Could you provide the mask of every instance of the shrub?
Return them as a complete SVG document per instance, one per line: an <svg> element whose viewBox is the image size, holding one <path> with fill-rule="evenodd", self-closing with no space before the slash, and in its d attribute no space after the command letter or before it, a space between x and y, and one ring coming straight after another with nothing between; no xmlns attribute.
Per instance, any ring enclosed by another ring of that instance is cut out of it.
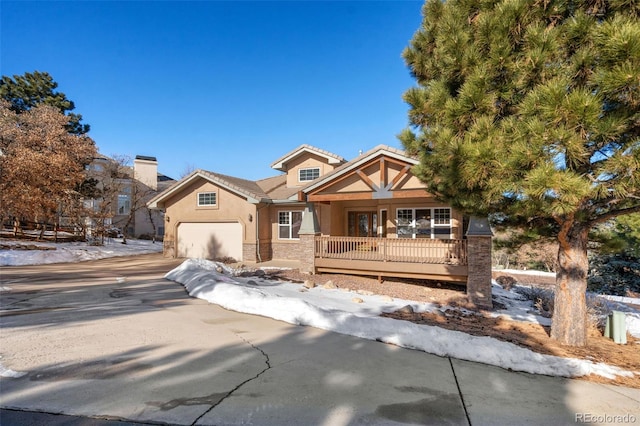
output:
<svg viewBox="0 0 640 426"><path fill-rule="evenodd" d="M222 257L217 257L213 260L224 264L230 264L237 263L237 260L232 257L226 256Z"/></svg>
<svg viewBox="0 0 640 426"><path fill-rule="evenodd" d="M525 297L526 300L532 301L534 306L542 316L549 317L553 316L554 302L554 294L553 290L536 287L523 287L519 286L514 288L515 291Z"/></svg>
<svg viewBox="0 0 640 426"><path fill-rule="evenodd" d="M506 276L502 275L503 276L499 276L494 280L504 289L508 291L512 289L515 284L516 286L517 282L517 281L514 277L510 276Z"/></svg>
<svg viewBox="0 0 640 426"><path fill-rule="evenodd" d="M626 253L594 253L590 259L590 269L588 279L588 290L596 293L626 296L640 292L640 259Z"/></svg>
<svg viewBox="0 0 640 426"><path fill-rule="evenodd" d="M554 304L554 291L550 289L545 289L537 287L526 287L516 286L513 290L524 296L526 300L530 300L538 312L543 316L549 318L553 316ZM592 294L587 296L587 315L589 324L603 331L605 324L607 315L612 311L605 300Z"/></svg>
<svg viewBox="0 0 640 426"><path fill-rule="evenodd" d="M605 300L599 297L592 295L587 294L587 314L589 323L594 326L598 328L599 330L604 331L607 316L611 313L611 309Z"/></svg>

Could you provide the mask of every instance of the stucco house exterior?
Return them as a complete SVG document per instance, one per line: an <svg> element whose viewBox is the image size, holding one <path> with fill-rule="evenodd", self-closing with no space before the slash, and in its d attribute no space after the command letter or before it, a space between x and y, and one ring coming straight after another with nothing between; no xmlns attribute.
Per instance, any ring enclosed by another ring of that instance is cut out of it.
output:
<svg viewBox="0 0 640 426"><path fill-rule="evenodd" d="M301 271L309 273L338 272L377 276L410 277L464 282L478 305L491 306L491 233L486 221L465 218L462 214L434 199L410 170L419 162L399 149L381 145L349 161L330 152L308 145L302 145L271 163L271 167L282 173L274 177L252 181L198 169L151 199L148 206L165 212L164 254L169 257L189 257L257 262L275 259L299 260Z"/></svg>
<svg viewBox="0 0 640 426"><path fill-rule="evenodd" d="M87 168L86 175L96 181L97 195L93 198L84 199L84 206L90 214L85 218L85 224L89 235L114 228L126 231L128 236L137 238L143 236L149 238L162 239L164 232L164 215L161 210L147 208L147 201L177 181L163 174L158 172L158 163L156 157L137 155L133 161L133 166L124 165L124 160L117 160L100 154Z"/></svg>

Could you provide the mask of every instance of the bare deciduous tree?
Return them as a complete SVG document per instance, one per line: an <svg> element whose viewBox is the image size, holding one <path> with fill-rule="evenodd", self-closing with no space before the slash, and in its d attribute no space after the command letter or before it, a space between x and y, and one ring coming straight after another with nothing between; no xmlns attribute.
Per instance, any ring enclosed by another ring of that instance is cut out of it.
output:
<svg viewBox="0 0 640 426"><path fill-rule="evenodd" d="M54 107L42 104L21 113L12 111L8 102L0 100L0 214L3 218L14 217L17 222L24 219L40 223L43 235L45 222L54 223L62 205L72 202L72 195L85 178L84 167L97 154L94 142L88 136L71 134L66 127L69 119Z"/></svg>

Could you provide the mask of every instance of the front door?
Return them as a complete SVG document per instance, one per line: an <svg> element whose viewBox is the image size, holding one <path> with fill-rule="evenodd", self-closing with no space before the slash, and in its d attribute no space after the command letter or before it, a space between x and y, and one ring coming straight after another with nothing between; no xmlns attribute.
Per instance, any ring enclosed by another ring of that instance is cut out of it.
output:
<svg viewBox="0 0 640 426"><path fill-rule="evenodd" d="M348 217L348 236L363 237L377 237L378 219L377 211L359 211L357 212L349 212Z"/></svg>

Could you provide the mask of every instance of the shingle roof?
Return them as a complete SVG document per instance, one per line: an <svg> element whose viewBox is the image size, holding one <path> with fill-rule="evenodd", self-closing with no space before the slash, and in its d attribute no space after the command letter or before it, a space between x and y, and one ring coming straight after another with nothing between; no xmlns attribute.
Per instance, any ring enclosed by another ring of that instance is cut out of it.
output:
<svg viewBox="0 0 640 426"><path fill-rule="evenodd" d="M279 174L281 175L274 176L256 181L256 184L261 187L264 192L268 194L275 190L279 189L281 187L286 186L286 182L287 178L286 174Z"/></svg>
<svg viewBox="0 0 640 426"><path fill-rule="evenodd" d="M283 170L284 164L287 161L296 157L303 152L312 152L319 155L324 157L330 160L329 163L337 164L346 162L346 160L342 157L325 150L309 145L303 144L278 159L271 164L271 167L278 170Z"/></svg>
<svg viewBox="0 0 640 426"><path fill-rule="evenodd" d="M157 208L159 204L163 204L164 200L180 189L184 187L190 182L198 178L203 178L231 191L248 199L255 200L255 202L270 201L269 197L256 182L231 176L225 175L204 170L198 169L193 172L179 181L174 183L165 189L159 194L152 198L147 204L152 208Z"/></svg>
<svg viewBox="0 0 640 426"><path fill-rule="evenodd" d="M239 193L257 200L269 199L268 195L257 183L257 182L213 172L202 170L197 170L200 174L211 179L211 180L220 184L228 189L234 190Z"/></svg>
<svg viewBox="0 0 640 426"><path fill-rule="evenodd" d="M157 173L157 181L160 182L174 181L176 180L172 178L161 173Z"/></svg>
<svg viewBox="0 0 640 426"><path fill-rule="evenodd" d="M354 159L339 166L332 171L311 182L306 187L286 187L287 178L285 173L268 178L254 181L199 169L193 172L188 176L172 185L150 201L149 204L157 205L161 200L199 176L228 189L255 202L295 201L294 196L300 191L305 191L343 173L374 156L379 152L384 152L404 158L409 158L405 151L384 145L379 145L369 151L360 155ZM322 151L308 145L302 145L297 149L283 157L274 164L286 159L299 150L305 148L311 148L315 152ZM326 155L331 155L338 161L345 161L342 157L323 151Z"/></svg>

